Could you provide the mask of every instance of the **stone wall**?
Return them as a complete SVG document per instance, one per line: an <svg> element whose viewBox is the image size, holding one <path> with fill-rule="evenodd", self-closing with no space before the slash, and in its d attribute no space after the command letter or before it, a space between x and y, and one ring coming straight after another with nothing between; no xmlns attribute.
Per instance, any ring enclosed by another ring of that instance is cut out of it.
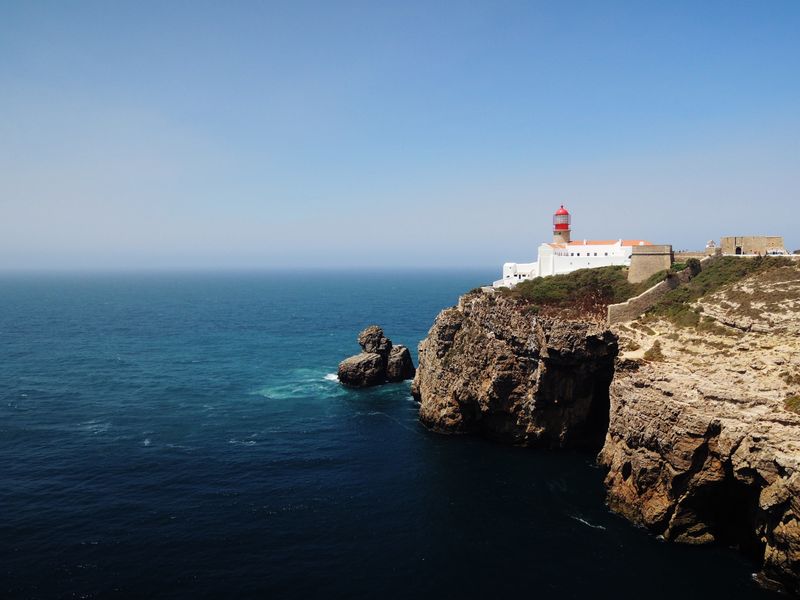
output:
<svg viewBox="0 0 800 600"><path fill-rule="evenodd" d="M628 300L624 303L609 305L607 316L609 326L619 323L634 320L640 316L659 301L666 294L680 285L687 283L692 278L691 269L687 268L671 276L637 296ZM701 270L708 267L718 257L706 257L700 261Z"/></svg>
<svg viewBox="0 0 800 600"><path fill-rule="evenodd" d="M700 260L706 257L715 253L716 248L711 248L704 251L676 251L673 253L674 261L677 262L684 262L691 258L696 258Z"/></svg>
<svg viewBox="0 0 800 600"><path fill-rule="evenodd" d="M671 245L650 245L646 246L633 246L630 266L628 274L628 281L631 283L638 283L644 281L657 272L665 270L671 267L673 260L673 253Z"/></svg>
<svg viewBox="0 0 800 600"><path fill-rule="evenodd" d="M723 254L733 255L740 254L746 255L751 254L762 255L784 249L784 241L782 236L727 236L721 238L721 248Z"/></svg>

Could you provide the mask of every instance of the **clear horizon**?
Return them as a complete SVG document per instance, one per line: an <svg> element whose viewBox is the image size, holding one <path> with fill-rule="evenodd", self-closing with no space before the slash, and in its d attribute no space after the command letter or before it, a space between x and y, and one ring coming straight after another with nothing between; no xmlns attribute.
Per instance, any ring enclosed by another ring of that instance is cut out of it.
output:
<svg viewBox="0 0 800 600"><path fill-rule="evenodd" d="M0 35L0 271L150 271L444 269L500 269L502 262L535 260L537 245L550 239L551 213L563 203L573 215L573 238L641 238L683 249L699 249L724 235L784 235L788 251L800 249L800 3L787 1L754 4L628 2L505 3L376 5L364 2L174 3L6 3Z"/></svg>

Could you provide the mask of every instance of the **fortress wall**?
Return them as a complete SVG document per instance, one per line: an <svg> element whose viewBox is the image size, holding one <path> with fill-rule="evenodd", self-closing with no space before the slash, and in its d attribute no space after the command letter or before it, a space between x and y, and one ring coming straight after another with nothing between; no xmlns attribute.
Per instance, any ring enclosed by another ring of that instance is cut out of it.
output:
<svg viewBox="0 0 800 600"><path fill-rule="evenodd" d="M638 283L647 279L652 275L656 273L670 268L673 260L673 253L671 245L652 245L648 246L634 246L632 249L631 261L627 279L631 283Z"/></svg>
<svg viewBox="0 0 800 600"><path fill-rule="evenodd" d="M691 270L687 268L650 288L641 294L622 303L608 306L607 319L609 326L619 323L635 320L650 308L671 290L689 281L692 277ZM709 266L719 258L715 256L703 258L700 262L701 270Z"/></svg>
<svg viewBox="0 0 800 600"><path fill-rule="evenodd" d="M635 320L637 318L670 291L680 285L676 277L669 277L641 294L623 303L608 306L608 325Z"/></svg>
<svg viewBox="0 0 800 600"><path fill-rule="evenodd" d="M684 262L690 258L696 258L700 260L707 256L715 254L715 248L711 248L704 251L677 251L673 253L674 261L679 262Z"/></svg>

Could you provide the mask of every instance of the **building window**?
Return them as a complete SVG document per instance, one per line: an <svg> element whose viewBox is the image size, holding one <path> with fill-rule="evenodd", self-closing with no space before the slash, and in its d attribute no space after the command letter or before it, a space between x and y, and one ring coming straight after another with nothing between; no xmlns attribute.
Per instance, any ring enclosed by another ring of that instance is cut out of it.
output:
<svg viewBox="0 0 800 600"><path fill-rule="evenodd" d="M608 252L605 252L605 256L608 256Z"/></svg>
<svg viewBox="0 0 800 600"><path fill-rule="evenodd" d="M594 256L597 256L597 252L596 253L595 251Z"/></svg>

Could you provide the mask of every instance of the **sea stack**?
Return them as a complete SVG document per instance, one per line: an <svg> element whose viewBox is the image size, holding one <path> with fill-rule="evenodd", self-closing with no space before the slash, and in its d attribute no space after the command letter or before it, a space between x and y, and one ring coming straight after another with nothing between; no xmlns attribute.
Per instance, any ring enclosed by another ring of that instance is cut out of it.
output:
<svg viewBox="0 0 800 600"><path fill-rule="evenodd" d="M341 362L338 368L338 378L341 383L349 387L361 388L412 379L416 373L408 348L402 345L393 346L391 340L385 336L383 331L378 325L372 325L364 329L358 336L357 341L363 352L348 358Z"/></svg>

